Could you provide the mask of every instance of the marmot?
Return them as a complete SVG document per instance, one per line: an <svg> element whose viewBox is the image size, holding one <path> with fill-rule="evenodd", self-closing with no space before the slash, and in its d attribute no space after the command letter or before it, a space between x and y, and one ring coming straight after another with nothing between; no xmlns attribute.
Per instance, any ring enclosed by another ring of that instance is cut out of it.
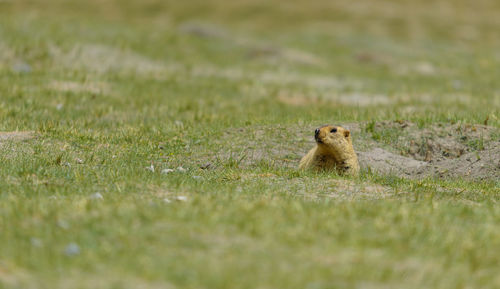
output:
<svg viewBox="0 0 500 289"><path fill-rule="evenodd" d="M301 160L299 166L300 169L307 169L328 170L335 169L339 174L357 176L359 172L359 165L357 157L353 147L351 138L350 131L340 126L325 125L315 129L315 138L317 145L308 152Z"/></svg>

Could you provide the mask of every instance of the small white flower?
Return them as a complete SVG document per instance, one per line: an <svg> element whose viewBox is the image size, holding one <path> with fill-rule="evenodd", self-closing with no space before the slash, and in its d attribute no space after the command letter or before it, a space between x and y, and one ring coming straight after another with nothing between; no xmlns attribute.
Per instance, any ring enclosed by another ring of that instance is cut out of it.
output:
<svg viewBox="0 0 500 289"><path fill-rule="evenodd" d="M80 247L75 243L70 243L65 247L64 252L67 256L74 256L80 254Z"/></svg>
<svg viewBox="0 0 500 289"><path fill-rule="evenodd" d="M165 203L171 203L170 199L166 198L164 198L163 201Z"/></svg>
<svg viewBox="0 0 500 289"><path fill-rule="evenodd" d="M177 196L174 198L178 201L182 201L184 202L188 200L187 196Z"/></svg>
<svg viewBox="0 0 500 289"><path fill-rule="evenodd" d="M82 159L78 158L76 158L76 162L79 164L83 164L84 162Z"/></svg>
<svg viewBox="0 0 500 289"><path fill-rule="evenodd" d="M178 168L177 166L177 171L181 172L185 172L188 170L186 169L181 166L179 166Z"/></svg>

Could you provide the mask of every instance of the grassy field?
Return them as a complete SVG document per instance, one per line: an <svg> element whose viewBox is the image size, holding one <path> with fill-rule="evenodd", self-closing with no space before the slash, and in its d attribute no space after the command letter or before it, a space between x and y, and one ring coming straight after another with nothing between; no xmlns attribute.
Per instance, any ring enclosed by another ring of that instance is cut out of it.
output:
<svg viewBox="0 0 500 289"><path fill-rule="evenodd" d="M353 135L357 149L368 150L373 139L389 145L403 135L401 131L375 127L376 122L408 122L423 130L437 124L467 126L487 123L492 136L491 147L500 140L500 104L499 1L369 1L269 1L257 0L163 1L155 0L24 1L0 0L0 235L0 288L461 288L500 288L500 182L496 173L481 181L457 177L410 179L365 170L359 178L344 178L326 173L301 172L296 169L299 159L312 146L314 128L325 123L359 126ZM482 137L468 140L468 147L479 152L484 149ZM394 150L406 150L403 144Z"/></svg>

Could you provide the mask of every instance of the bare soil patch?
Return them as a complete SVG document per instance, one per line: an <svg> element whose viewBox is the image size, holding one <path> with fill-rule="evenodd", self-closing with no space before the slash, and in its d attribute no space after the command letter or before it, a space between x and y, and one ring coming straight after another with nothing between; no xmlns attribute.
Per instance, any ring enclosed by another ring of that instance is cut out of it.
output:
<svg viewBox="0 0 500 289"><path fill-rule="evenodd" d="M395 122L381 122L365 126L364 132L366 137L370 137L378 148L359 153L361 165L380 173L393 173L399 176L414 178L425 177L440 177L444 178L459 177L481 180L491 179L496 180L500 179L500 129L483 125L457 124L437 124L420 129L416 124L402 121Z"/></svg>
<svg viewBox="0 0 500 289"><path fill-rule="evenodd" d="M366 170L370 170L382 174L392 174L403 177L410 177L422 168L426 166L425 162L420 161L399 155L390 152L378 147L366 152L358 152L358 157L361 167Z"/></svg>
<svg viewBox="0 0 500 289"><path fill-rule="evenodd" d="M104 82L86 82L82 83L73 81L52 81L48 86L50 89L63 92L71 92L78 93L82 92L84 93L101 94L106 93L110 91L110 85Z"/></svg>
<svg viewBox="0 0 500 289"><path fill-rule="evenodd" d="M464 178L476 180L500 180L500 129L482 125L456 124L447 124L441 123L422 128L413 123L402 121L389 122L365 123L347 123L341 125L350 129L353 134L354 143L362 169L383 175L388 174L406 178L423 178L427 177L450 178ZM294 128L286 127L269 127L255 127L237 128L226 131L223 137L216 142L221 148L213 162L231 163L235 166L248 167L264 164L276 166L293 168L297 166L300 159L307 151L315 145L312 137L313 127L299 126ZM208 158L204 158L201 162L206 163Z"/></svg>
<svg viewBox="0 0 500 289"><path fill-rule="evenodd" d="M279 93L276 100L288 105L299 106L303 106L315 104L330 104L355 105L364 107L365 106L381 105L390 103L392 101L389 97L382 95L373 95L356 93L336 94L328 94L314 93L314 92L307 94L287 91L283 89Z"/></svg>
<svg viewBox="0 0 500 289"><path fill-rule="evenodd" d="M35 133L32 131L15 131L13 132L0 132L0 143L4 141L23 141L31 139L35 137Z"/></svg>
<svg viewBox="0 0 500 289"><path fill-rule="evenodd" d="M309 52L296 49L276 46L271 43L264 43L260 41L232 34L222 27L210 23L194 21L190 21L181 24L178 28L178 31L182 34L186 34L205 39L207 39L224 41L227 46L231 46L244 48L247 52L247 56L251 59L258 59L265 60L272 63L288 62L313 66L323 66L325 61L317 56Z"/></svg>
<svg viewBox="0 0 500 289"><path fill-rule="evenodd" d="M50 54L55 62L62 67L73 69L82 69L102 74L105 73L122 71L126 72L149 73L157 73L165 71L165 66L164 66L145 56L129 50L125 50L117 49L113 47L99 44L80 44L67 51L55 46L50 46Z"/></svg>

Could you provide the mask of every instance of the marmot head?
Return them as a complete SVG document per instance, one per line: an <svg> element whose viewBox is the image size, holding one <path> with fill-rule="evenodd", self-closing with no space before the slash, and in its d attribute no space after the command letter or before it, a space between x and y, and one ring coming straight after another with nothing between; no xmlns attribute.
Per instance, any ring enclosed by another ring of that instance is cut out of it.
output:
<svg viewBox="0 0 500 289"><path fill-rule="evenodd" d="M315 130L315 139L319 147L320 146L325 146L331 148L341 148L347 145L351 144L350 131L342 127L338 126L329 125L325 125L320 127Z"/></svg>

